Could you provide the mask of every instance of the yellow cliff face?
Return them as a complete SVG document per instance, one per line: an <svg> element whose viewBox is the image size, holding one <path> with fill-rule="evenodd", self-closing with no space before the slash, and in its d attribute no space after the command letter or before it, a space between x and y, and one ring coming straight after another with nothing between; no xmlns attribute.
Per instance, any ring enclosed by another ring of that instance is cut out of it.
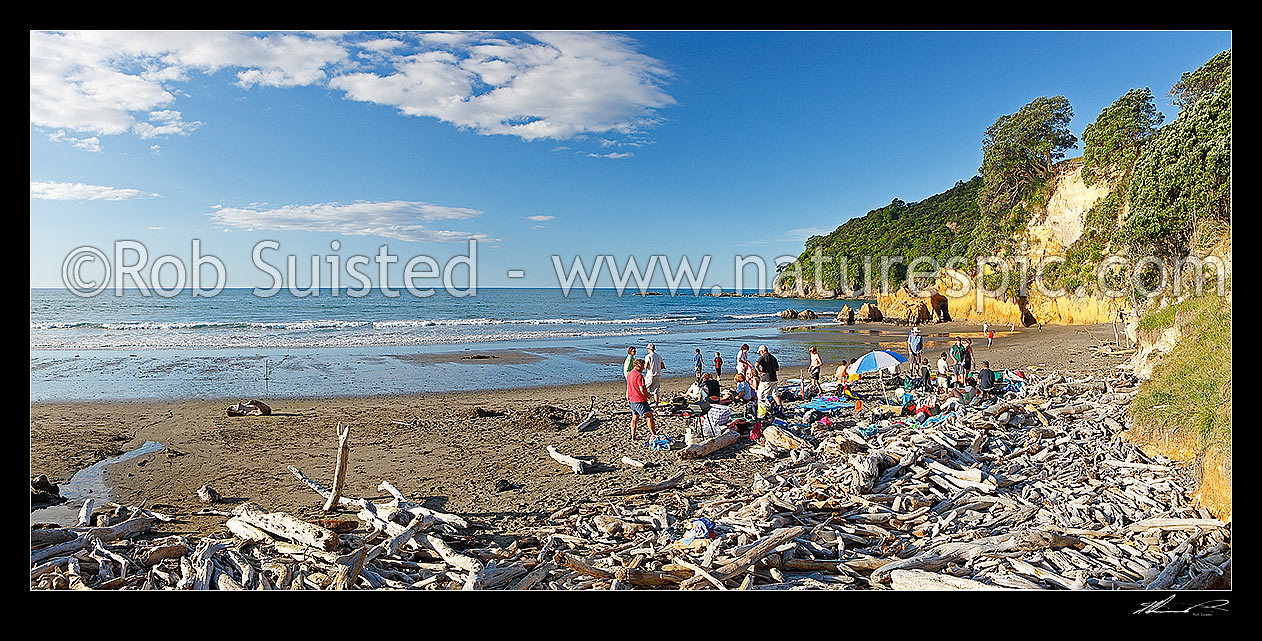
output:
<svg viewBox="0 0 1262 641"><path fill-rule="evenodd" d="M1107 323L1118 320L1118 312L1131 309L1126 298L1083 297L1047 297L1034 290L1024 299L1007 299L984 296L979 300L975 289L967 289L960 284L970 282L967 276L959 272L945 271L931 290L946 296L948 313L952 321L985 322L1023 326L1034 324L1047 324L1070 325ZM921 298L902 288L891 294L876 296L877 305L886 316L903 319L905 308L929 301L928 294Z"/></svg>
<svg viewBox="0 0 1262 641"><path fill-rule="evenodd" d="M1081 175L1082 158L1066 160L1060 164L1046 208L1045 215L1036 218L1027 228L1027 236L1031 246L1028 255L1035 259L1046 254L1063 254L1064 250L1074 244L1082 235L1085 214L1096 202L1108 195L1110 188L1101 182L1089 188L1083 181Z"/></svg>

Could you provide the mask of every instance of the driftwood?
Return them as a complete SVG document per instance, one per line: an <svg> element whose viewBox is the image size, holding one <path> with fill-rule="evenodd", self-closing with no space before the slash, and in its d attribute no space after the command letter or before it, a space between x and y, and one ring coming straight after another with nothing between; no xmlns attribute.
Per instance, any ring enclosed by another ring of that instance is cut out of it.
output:
<svg viewBox="0 0 1262 641"><path fill-rule="evenodd" d="M694 443L677 452L680 459L690 459L701 458L732 445L739 440L740 434L734 430L725 430L717 436Z"/></svg>
<svg viewBox="0 0 1262 641"><path fill-rule="evenodd" d="M330 530L301 520L280 512L270 513L251 501L239 506L233 511L235 515L247 524L286 540L297 542L327 551L336 549L339 542L338 536Z"/></svg>
<svg viewBox="0 0 1262 641"><path fill-rule="evenodd" d="M345 482L350 449L349 444L349 436L350 428L338 422L335 429L338 439L338 446L333 485L332 489L323 506L324 512L331 512L339 503L339 499Z"/></svg>
<svg viewBox="0 0 1262 641"><path fill-rule="evenodd" d="M622 496L655 492L674 487L680 484L684 478L684 472L681 471L667 479L660 482L645 484L623 488L613 488L599 491L599 496Z"/></svg>
<svg viewBox="0 0 1262 641"><path fill-rule="evenodd" d="M554 460L570 468L576 474L584 474L588 472L591 464L587 461L575 458L561 453L553 446L549 445L546 450Z"/></svg>

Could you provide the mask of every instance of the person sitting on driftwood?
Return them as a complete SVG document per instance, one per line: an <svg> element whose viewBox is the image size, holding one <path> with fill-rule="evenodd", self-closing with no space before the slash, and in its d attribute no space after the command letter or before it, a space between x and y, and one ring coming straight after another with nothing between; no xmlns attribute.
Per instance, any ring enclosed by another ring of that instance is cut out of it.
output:
<svg viewBox="0 0 1262 641"><path fill-rule="evenodd" d="M988 399L996 397L999 391L995 379L995 375L993 371L990 367L989 361L983 361L982 367L977 374L977 385L982 399Z"/></svg>

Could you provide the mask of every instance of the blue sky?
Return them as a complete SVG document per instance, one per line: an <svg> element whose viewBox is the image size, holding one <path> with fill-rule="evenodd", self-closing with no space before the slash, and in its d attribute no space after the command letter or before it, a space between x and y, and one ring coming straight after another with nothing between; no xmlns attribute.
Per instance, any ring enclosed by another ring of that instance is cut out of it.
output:
<svg viewBox="0 0 1262 641"><path fill-rule="evenodd" d="M733 286L734 257L797 255L805 239L897 199L920 201L976 174L983 130L1039 95L1065 95L1075 111L1071 127L1076 136L1108 105L1131 88L1150 86L1168 123L1176 114L1165 93L1178 78L1232 45L1230 32L882 32L276 33L31 32L31 287L60 287L63 259L85 244L111 253L116 240L139 240L153 258L170 253L189 265L193 238L225 264L228 286L266 286L271 280L251 262L251 247L268 238L305 266L313 255L374 255L383 244L404 262L413 255L433 256L440 264L478 239L478 286L558 286L551 258L629 257L712 258L705 285ZM388 281L397 285L401 266L396 264Z"/></svg>

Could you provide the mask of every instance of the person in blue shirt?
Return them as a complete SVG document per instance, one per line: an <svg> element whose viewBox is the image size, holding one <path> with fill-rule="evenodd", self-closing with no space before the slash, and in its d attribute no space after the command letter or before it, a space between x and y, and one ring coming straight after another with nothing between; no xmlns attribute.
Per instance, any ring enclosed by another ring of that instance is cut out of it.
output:
<svg viewBox="0 0 1262 641"><path fill-rule="evenodd" d="M696 352L694 358L696 381L701 381L704 364L704 359L700 349L696 349Z"/></svg>
<svg viewBox="0 0 1262 641"><path fill-rule="evenodd" d="M907 342L909 350L909 359L911 363L918 363L920 359L923 346L923 342L918 327L914 327L910 333Z"/></svg>

